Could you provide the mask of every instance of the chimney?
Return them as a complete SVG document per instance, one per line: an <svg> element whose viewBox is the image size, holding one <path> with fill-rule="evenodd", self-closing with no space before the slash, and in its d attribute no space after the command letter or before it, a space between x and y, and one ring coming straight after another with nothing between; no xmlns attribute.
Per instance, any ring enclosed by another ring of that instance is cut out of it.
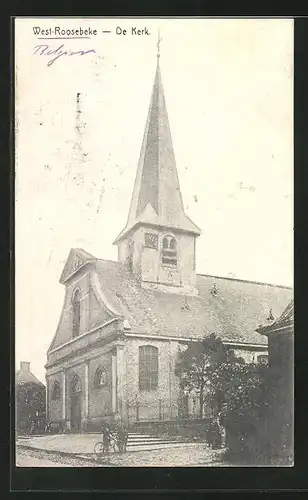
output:
<svg viewBox="0 0 308 500"><path fill-rule="evenodd" d="M30 362L27 362L23 361L21 362L20 363L20 369L21 371L30 372Z"/></svg>

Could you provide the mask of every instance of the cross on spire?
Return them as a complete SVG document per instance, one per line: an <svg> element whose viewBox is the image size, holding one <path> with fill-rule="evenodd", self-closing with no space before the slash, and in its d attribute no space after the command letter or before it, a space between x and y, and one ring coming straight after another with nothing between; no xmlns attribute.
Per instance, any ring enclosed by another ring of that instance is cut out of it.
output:
<svg viewBox="0 0 308 500"><path fill-rule="evenodd" d="M162 40L162 38L160 36L160 30L158 30L157 48L157 58L161 57L160 56L160 43Z"/></svg>

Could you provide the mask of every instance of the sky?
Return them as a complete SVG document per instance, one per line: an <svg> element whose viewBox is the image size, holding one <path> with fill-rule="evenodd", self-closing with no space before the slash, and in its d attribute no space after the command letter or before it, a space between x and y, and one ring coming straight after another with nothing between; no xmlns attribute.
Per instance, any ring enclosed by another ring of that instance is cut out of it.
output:
<svg viewBox="0 0 308 500"><path fill-rule="evenodd" d="M44 382L46 353L57 327L63 303L65 290L59 279L71 247L82 248L96 257L117 260L117 247L112 244L126 223L156 67L157 35L160 29L160 66L185 212L203 231L197 242L197 273L208 274L292 286L293 282L293 21L284 19L119 19L25 18L16 20L15 35L16 153L15 230L16 252L16 367L22 360L31 362L31 371ZM98 30L98 35L83 40L36 40L32 26L48 29L58 25L63 29L90 28ZM39 44L48 44L51 51L63 44L63 50L90 50L86 55L61 56L48 67L51 56L39 55L42 49L33 49ZM131 27L147 28L150 35L132 35ZM116 27L127 30L127 34L116 35ZM77 92L79 96L81 114L77 114Z"/></svg>

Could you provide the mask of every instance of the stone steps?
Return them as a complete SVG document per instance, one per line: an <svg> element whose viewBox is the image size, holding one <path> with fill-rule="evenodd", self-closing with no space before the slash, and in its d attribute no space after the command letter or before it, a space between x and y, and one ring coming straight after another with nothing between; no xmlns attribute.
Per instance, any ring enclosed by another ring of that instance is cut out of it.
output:
<svg viewBox="0 0 308 500"><path fill-rule="evenodd" d="M189 444L188 439L178 437L158 436L154 435L137 433L132 432L128 434L127 451L141 451L162 449L178 447Z"/></svg>

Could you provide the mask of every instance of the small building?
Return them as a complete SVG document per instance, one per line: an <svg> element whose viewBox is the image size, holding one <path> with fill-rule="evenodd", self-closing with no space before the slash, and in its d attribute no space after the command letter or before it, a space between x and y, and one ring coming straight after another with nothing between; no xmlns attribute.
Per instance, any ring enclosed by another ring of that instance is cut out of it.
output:
<svg viewBox="0 0 308 500"><path fill-rule="evenodd" d="M269 385L268 389L269 393L269 420L271 440L271 455L286 459L293 456L294 389L294 302L292 299L286 308L278 318L265 325L258 327L257 332L267 337L268 341L269 371Z"/></svg>
<svg viewBox="0 0 308 500"><path fill-rule="evenodd" d="M48 419L54 422L62 422L68 430L78 431L82 428L99 427L103 421L120 418L128 424L143 420L173 420L183 414L183 396L174 370L179 350L213 332L248 361L255 361L259 355L267 355L267 340L255 332L255 325L265 320L271 309L276 317L281 313L292 296L292 290L284 287L196 273L196 243L201 231L185 213L172 143L159 63L158 59L153 88L127 223L114 242L118 247L118 262L100 259L79 248L70 251L60 279L65 289L64 303L55 335L48 350L46 369ZM188 401L184 414L195 413L194 401Z"/></svg>
<svg viewBox="0 0 308 500"><path fill-rule="evenodd" d="M15 390L16 412L16 432L26 433L41 431L44 429L46 413L46 391L45 386L30 370L30 362L21 361L20 368L15 375Z"/></svg>

